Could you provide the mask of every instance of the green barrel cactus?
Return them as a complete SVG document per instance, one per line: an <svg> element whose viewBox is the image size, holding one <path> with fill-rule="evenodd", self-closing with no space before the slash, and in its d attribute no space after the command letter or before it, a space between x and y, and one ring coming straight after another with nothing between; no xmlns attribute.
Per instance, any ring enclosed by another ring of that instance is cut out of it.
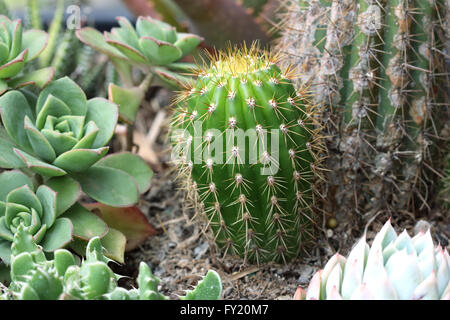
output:
<svg viewBox="0 0 450 320"><path fill-rule="evenodd" d="M28 72L23 72L26 64L38 57L47 46L48 34L41 30L30 30L24 31L21 20L11 20L5 16L0 15L0 95L12 88L17 88L32 84L42 88L50 82L54 73L53 68L45 68Z"/></svg>
<svg viewBox="0 0 450 320"><path fill-rule="evenodd" d="M321 300L437 300L450 300L450 257L446 248L434 245L430 232L421 232L411 238L405 230L398 236L388 220L376 236L370 248L364 235L353 247L347 258L342 256L337 253L328 261L323 270L319 270L313 277L306 291L299 287L294 299Z"/></svg>
<svg viewBox="0 0 450 320"><path fill-rule="evenodd" d="M61 249L55 251L52 259L48 259L29 232L23 225L17 229L11 249L11 258L12 262L10 272L11 284L0 296L0 300L120 300L167 300L166 296L158 292L159 279L154 276L146 263L141 262L137 282L140 288L127 290L118 286L118 281L121 277L113 272L108 265L109 259L104 256L102 245L98 237L92 238L87 245L85 259L79 264L79 260L69 251ZM220 276L211 269L192 291L188 291L185 297L179 297L185 300L216 300L221 298L222 292L222 285Z"/></svg>
<svg viewBox="0 0 450 320"><path fill-rule="evenodd" d="M378 213L407 212L418 214L426 213L432 206L439 184L435 183L441 175L444 159L444 140L440 138L443 126L448 120L448 90L449 86L443 51L445 39L443 25L446 13L440 0L424 1L399 0L373 1L346 0L340 1L318 0L304 1L289 1L290 11L286 18L283 29L284 34L278 45L278 51L285 56L284 62L291 65L299 75L297 86L310 86L315 101L322 109L321 121L324 125L324 135L330 137L327 141L330 156L325 165L328 170L326 188L323 192L327 200L324 209L346 225L359 221L361 217L370 218Z"/></svg>
<svg viewBox="0 0 450 320"><path fill-rule="evenodd" d="M239 254L247 260L257 263L272 260L284 262L298 255L305 247L312 235L314 188L315 175L320 172L316 152L320 150L320 138L314 134L314 107L310 104L305 90L296 92L289 78L289 71L281 71L275 64L277 58L265 52L259 53L255 45L250 49L234 50L211 57L212 63L199 68L197 81L179 97L172 124L173 156L180 169L180 175L186 183L186 189L199 210L204 210L209 220L217 243L226 253Z"/></svg>

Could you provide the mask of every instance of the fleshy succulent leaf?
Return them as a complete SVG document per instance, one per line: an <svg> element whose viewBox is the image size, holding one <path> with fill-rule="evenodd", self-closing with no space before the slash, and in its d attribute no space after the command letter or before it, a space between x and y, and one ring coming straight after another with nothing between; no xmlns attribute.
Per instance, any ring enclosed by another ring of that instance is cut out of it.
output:
<svg viewBox="0 0 450 320"><path fill-rule="evenodd" d="M54 177L45 182L47 186L48 186L57 193L57 204L56 217L62 214L75 204L81 195L81 188L79 183L75 180L68 176L61 177Z"/></svg>
<svg viewBox="0 0 450 320"><path fill-rule="evenodd" d="M109 86L108 92L109 100L118 105L120 118L124 121L128 123L135 123L136 119L137 112L139 108L144 97L144 93L141 89L137 87L131 88L123 88L111 83Z"/></svg>
<svg viewBox="0 0 450 320"><path fill-rule="evenodd" d="M36 59L39 55L44 50L47 45L48 41L48 35L46 32L39 30L28 30L23 33L22 43L22 47L24 50L28 50L28 54L25 61L27 62Z"/></svg>
<svg viewBox="0 0 450 320"><path fill-rule="evenodd" d="M140 211L138 207L118 208L112 207L99 203L87 203L82 205L89 210L99 215L102 219L110 227L118 230L125 235L127 241L126 250L129 251L135 249L150 236L155 235L157 232L155 228L150 224L144 214Z"/></svg>
<svg viewBox="0 0 450 320"><path fill-rule="evenodd" d="M152 171L147 164L142 158L135 154L128 152L122 152L120 153L116 153L103 158L97 163L97 166L100 166L112 168L124 171L134 178L138 184L140 194L141 193L145 193L150 187L150 182L153 175Z"/></svg>
<svg viewBox="0 0 450 320"><path fill-rule="evenodd" d="M110 206L123 207L131 206L138 202L139 190L136 180L125 172L121 170L96 165L90 168L83 173L79 174L73 174L73 176L80 184L84 192L95 200Z"/></svg>
<svg viewBox="0 0 450 320"><path fill-rule="evenodd" d="M183 300L217 300L221 298L222 292L222 286L221 279L218 273L213 270L209 270L206 276L199 282L194 290L187 292L186 296L181 298Z"/></svg>
<svg viewBox="0 0 450 320"><path fill-rule="evenodd" d="M95 237L101 237L105 236L108 231L108 227L105 222L100 219L99 217L87 210L82 206L77 203L64 213L61 217L67 218L72 222L73 226L73 236L87 241L88 240Z"/></svg>
<svg viewBox="0 0 450 320"><path fill-rule="evenodd" d="M73 226L71 220L64 218L57 218L54 223L46 232L44 240L40 243L45 251L53 251L57 249L61 249L67 245L72 241L72 234Z"/></svg>

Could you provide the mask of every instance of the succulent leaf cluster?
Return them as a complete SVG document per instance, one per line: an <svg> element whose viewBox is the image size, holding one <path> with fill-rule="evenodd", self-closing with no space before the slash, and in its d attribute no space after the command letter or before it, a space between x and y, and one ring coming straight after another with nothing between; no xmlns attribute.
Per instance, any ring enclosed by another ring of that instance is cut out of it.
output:
<svg viewBox="0 0 450 320"><path fill-rule="evenodd" d="M320 137L315 135L314 106L309 103L306 90L296 92L287 73L282 71L275 64L277 58L266 52L258 52L257 46L248 49L244 48L220 53L212 59L212 64L198 67L198 80L179 97L172 123L173 156L180 169L180 176L185 182L185 187L199 210L205 212L218 244L226 252L240 255L253 262L261 262L271 260L286 261L298 255L312 237L314 184L320 173Z"/></svg>
<svg viewBox="0 0 450 320"><path fill-rule="evenodd" d="M71 79L64 77L53 82L44 89L37 98L27 95L20 91L10 91L0 98L1 116L7 137L0 139L0 147L4 156L0 164L4 168L28 169L44 177L69 177L79 182L84 192L96 200L112 206L129 206L137 203L139 194L148 190L152 172L142 159L130 153L115 154L105 158L109 148L107 144L112 137L118 118L117 105L102 98L87 99L80 87Z"/></svg>
<svg viewBox="0 0 450 320"><path fill-rule="evenodd" d="M66 245L72 240L72 224L70 220L61 216L64 212L61 207L57 208L58 197L58 193L47 186L41 185L36 189L31 179L24 174L18 171L7 171L0 174L0 258L9 265L11 253L10 247L14 239L14 235L20 226L27 228L28 232L34 237L34 241L42 246L45 251L53 251Z"/></svg>
<svg viewBox="0 0 450 320"><path fill-rule="evenodd" d="M190 78L180 74L187 71L192 67L190 63L178 62L184 57L192 52L203 39L193 34L177 32L174 27L164 22L148 17L138 17L135 28L125 17L117 17L120 27L112 28L110 32L105 32L103 36L98 30L88 27L76 31L77 37L83 42L94 49L107 55L113 64L120 76L123 88L113 83L109 85L108 92L110 100L118 104L121 119L128 123L134 123L137 111L145 95L146 90L152 85L159 84L171 88L178 88ZM146 75L136 86L132 75L132 67L136 67Z"/></svg>
<svg viewBox="0 0 450 320"><path fill-rule="evenodd" d="M36 96L28 91L20 90L12 90L0 97L0 105L2 124L0 128L0 167L15 170L3 173L0 177L6 182L0 185L1 247L1 258L5 263L9 263L9 245L18 226L22 224L27 227L45 251L53 251L75 242L82 247L94 236L100 237L110 256L119 262L123 262L126 238L120 230L126 224L133 224L133 218L122 217L126 211L116 215L115 228L111 228L97 216L78 203L82 191L102 204L113 207L131 207L138 202L140 194L148 190L153 173L144 160L134 154L125 152L106 155L109 149L107 145L112 137L118 120L117 106L110 101L100 98L87 99L80 87L71 79L64 77L51 83ZM142 237L150 231L137 233Z"/></svg>
<svg viewBox="0 0 450 320"><path fill-rule="evenodd" d="M53 76L53 68L46 68L35 70L32 72L23 72L25 65L37 58L46 47L48 39L48 34L41 30L28 30L24 31L21 20L10 20L7 16L0 15L0 95L12 88L19 88L31 84L33 84L41 88L48 84L51 80Z"/></svg>
<svg viewBox="0 0 450 320"><path fill-rule="evenodd" d="M52 260L47 259L41 247L37 245L28 230L22 226L17 230L12 247L11 283L0 299L25 300L155 300L164 300L169 298L158 292L159 279L154 276L147 264L141 262L137 281L139 288L127 290L118 286L117 282L120 276L114 273L108 265L109 259L104 256L100 239L96 237L90 240L86 249L85 259L78 263L78 259L71 253L64 249L56 250ZM221 299L222 287L220 277L216 272L211 270L198 284L196 288L180 299L193 300L197 299L208 300Z"/></svg>
<svg viewBox="0 0 450 320"><path fill-rule="evenodd" d="M431 237L430 230L422 232L411 238L405 230L398 236L388 220L376 236L370 248L363 236L352 249L347 258L336 254L328 261L323 270L319 270L313 277L306 291L299 287L295 297L299 299L322 300L339 300L346 299L369 300L373 299L382 300L435 300L439 299L450 300L450 257L447 250L439 245L435 246Z"/></svg>

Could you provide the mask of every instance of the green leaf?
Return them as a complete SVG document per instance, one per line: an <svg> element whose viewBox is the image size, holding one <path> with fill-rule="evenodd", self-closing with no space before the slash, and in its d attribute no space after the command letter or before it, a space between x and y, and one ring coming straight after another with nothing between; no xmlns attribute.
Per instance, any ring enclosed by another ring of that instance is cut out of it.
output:
<svg viewBox="0 0 450 320"><path fill-rule="evenodd" d="M165 68L157 67L153 69L158 78L159 82L161 82L161 85L169 89L175 90L179 90L185 87L188 83L192 81L192 78L183 76L177 73L169 71Z"/></svg>
<svg viewBox="0 0 450 320"><path fill-rule="evenodd" d="M10 48L10 53L8 59L10 60L16 58L16 57L22 50L21 51L22 43L22 25L21 20L16 20L11 23L13 33L12 34L12 40Z"/></svg>
<svg viewBox="0 0 450 320"><path fill-rule="evenodd" d="M103 247L106 251L104 252L105 256L118 262L124 264L124 256L125 248L127 241L127 239L124 234L117 230L110 227L107 234L102 238L101 237L101 242Z"/></svg>
<svg viewBox="0 0 450 320"><path fill-rule="evenodd" d="M138 276L137 281L139 288L139 292L140 300L165 300L168 298L158 292L158 284L160 283L160 279L159 279L153 275L148 265L144 262L140 262L139 267L139 272Z"/></svg>
<svg viewBox="0 0 450 320"><path fill-rule="evenodd" d="M144 93L139 87L127 88L122 88L110 82L108 93L109 91L109 100L118 105L120 118L124 121L130 124L134 123L136 120L136 116L139 108L144 97Z"/></svg>
<svg viewBox="0 0 450 320"><path fill-rule="evenodd" d="M1 95L8 90L8 84L6 80L4 79L0 79L0 95Z"/></svg>
<svg viewBox="0 0 450 320"><path fill-rule="evenodd" d="M18 56L16 58L1 66L0 67L0 78L9 78L14 76L18 74L23 68L25 59L26 59L27 55L27 50L25 50Z"/></svg>
<svg viewBox="0 0 450 320"><path fill-rule="evenodd" d="M63 101L70 109L71 113L66 115L85 116L87 110L86 103L87 101L85 93L83 91L74 81L67 77L64 77L53 82L44 89L40 94L37 102L36 109L36 113L38 114L44 106L49 95L53 95L55 97Z"/></svg>
<svg viewBox="0 0 450 320"><path fill-rule="evenodd" d="M51 94L49 94L46 99L44 104L37 113L36 126L39 130L43 129L48 117L52 116L57 118L62 116L71 114L71 110L67 104L62 100L56 97Z"/></svg>
<svg viewBox="0 0 450 320"><path fill-rule="evenodd" d="M117 35L124 40L135 48L138 48L139 45L138 40L139 38L133 26L127 18L123 17L115 17L118 22L121 28L116 28Z"/></svg>
<svg viewBox="0 0 450 320"><path fill-rule="evenodd" d="M119 231L124 234L127 240L126 251L132 250L136 248L144 242L149 236L156 235L157 231L149 222L145 215L136 206L125 208L118 208L112 207L99 203L88 203L82 205L87 209L97 214L111 228L117 229Z"/></svg>
<svg viewBox="0 0 450 320"><path fill-rule="evenodd" d="M50 229L48 229L43 240L40 243L44 250L45 251L50 252L64 247L72 241L72 233L74 229L71 220L64 218L58 218Z"/></svg>
<svg viewBox="0 0 450 320"><path fill-rule="evenodd" d="M86 122L93 121L98 127L99 131L93 144L91 148L98 148L102 147L108 143L111 139L114 133L115 128L118 120L118 109L117 105L105 99L101 98L90 99L87 103L87 107Z"/></svg>
<svg viewBox="0 0 450 320"><path fill-rule="evenodd" d="M44 185L41 185L36 192L36 195L40 202L43 208L43 213L41 217L42 223L46 225L49 229L55 223L56 215L57 195L55 191Z"/></svg>
<svg viewBox="0 0 450 320"><path fill-rule="evenodd" d="M6 218L7 217L3 216L1 217L0 218L0 239L3 239L12 242L14 239L14 235L9 228L6 222Z"/></svg>
<svg viewBox="0 0 450 320"><path fill-rule="evenodd" d="M72 222L73 228L73 236L86 241L96 236L101 237L105 236L108 231L108 227L104 221L103 221L97 216L80 205L78 202L61 216L67 218Z"/></svg>
<svg viewBox="0 0 450 320"><path fill-rule="evenodd" d="M7 265L9 265L11 261L11 242L3 239L0 239L0 259Z"/></svg>
<svg viewBox="0 0 450 320"><path fill-rule="evenodd" d="M104 36L100 32L93 28L86 27L76 31L76 35L82 42L98 51L103 53L111 57L127 60L127 58L118 50L106 42Z"/></svg>
<svg viewBox="0 0 450 320"><path fill-rule="evenodd" d="M29 85L34 85L41 89L42 89L50 83L53 77L55 72L53 67L49 67L40 69L29 72L22 76L13 79L9 81L9 86L16 89Z"/></svg>
<svg viewBox="0 0 450 320"><path fill-rule="evenodd" d="M57 203L56 216L60 216L62 214L75 204L78 200L81 195L81 187L79 183L75 180L68 176L64 176L62 177L54 177L45 182L47 186L48 186L57 193Z"/></svg>
<svg viewBox="0 0 450 320"><path fill-rule="evenodd" d="M62 176L67 174L67 172L57 167L44 162L37 159L23 151L14 148L15 153L21 158L26 165L26 167L39 174L45 176L51 177L58 176Z"/></svg>
<svg viewBox="0 0 450 320"><path fill-rule="evenodd" d="M185 297L180 297L181 300L217 300L221 298L222 294L222 284L221 279L218 273L213 270L209 270L207 274L198 284L194 290L188 291Z"/></svg>
<svg viewBox="0 0 450 320"><path fill-rule="evenodd" d="M75 265L76 265L76 261L74 257L70 251L63 249L59 249L54 252L54 265L57 272L59 276L64 276L65 273L70 266Z"/></svg>
<svg viewBox="0 0 450 320"><path fill-rule="evenodd" d="M99 166L93 166L81 174L72 174L73 178L80 182L83 191L88 195L97 201L115 207L126 207L131 206L137 203L139 199L139 192L137 184L134 178L121 170Z"/></svg>
<svg viewBox="0 0 450 320"><path fill-rule="evenodd" d="M24 162L15 154L14 150L14 146L5 135L7 135L3 128L0 125L0 167L7 169L16 169L25 167Z"/></svg>
<svg viewBox="0 0 450 320"><path fill-rule="evenodd" d="M11 264L11 272L13 279L19 277L26 275L32 270L35 268L35 263L33 260L32 255L28 252L24 252L14 257L13 258Z"/></svg>
<svg viewBox="0 0 450 320"><path fill-rule="evenodd" d="M89 149L92 147L95 140L99 132L99 130L96 124L92 121L90 121L87 125L85 130L85 134L77 143L73 148L74 149Z"/></svg>
<svg viewBox="0 0 450 320"><path fill-rule="evenodd" d="M114 279L114 274L110 268L105 263L101 262L93 262L85 265L86 270L83 275L84 291L85 296L87 300L99 299L103 295L107 293L111 290L111 280Z"/></svg>
<svg viewBox="0 0 450 320"><path fill-rule="evenodd" d="M20 187L12 191L7 195L6 202L10 204L18 204L30 209L34 208L41 217L43 210L43 208L39 200L39 199L33 191L28 184ZM8 215L8 207L6 217L6 221L8 225L11 224L12 217Z"/></svg>
<svg viewBox="0 0 450 320"><path fill-rule="evenodd" d="M82 172L86 170L101 159L108 151L109 147L105 147L97 149L76 149L68 151L64 153L57 157L53 164L58 167L63 169L68 172Z"/></svg>
<svg viewBox="0 0 450 320"><path fill-rule="evenodd" d="M31 284L25 284L21 291L21 299L24 300L41 300L41 299L38 294L30 285Z"/></svg>
<svg viewBox="0 0 450 320"><path fill-rule="evenodd" d="M5 43L1 42L0 43L0 64L3 64L8 61L9 53L9 48Z"/></svg>
<svg viewBox="0 0 450 320"><path fill-rule="evenodd" d="M96 165L106 167L118 169L124 171L130 175L135 178L139 188L139 192L142 193L146 192L150 187L150 181L153 176L153 172L148 165L142 158L135 154L128 152L122 152L118 153L112 154L100 160Z"/></svg>
<svg viewBox="0 0 450 320"><path fill-rule="evenodd" d="M142 51L150 62L154 65L164 65L175 61L181 58L183 52L178 48L170 43L158 40L152 37L147 36L145 37L141 37L139 41Z"/></svg>
<svg viewBox="0 0 450 320"><path fill-rule="evenodd" d="M132 61L139 64L146 64L147 62L144 55L136 48L133 47L126 43L120 41L114 38L116 38L111 33L105 32L105 39L107 43L111 46L116 48L117 49L125 56Z"/></svg>
<svg viewBox="0 0 450 320"><path fill-rule="evenodd" d="M142 16L137 19L136 26L136 30L140 38L148 36L163 41L171 43L175 42L177 38L176 31L174 27L162 21L148 17L142 17Z"/></svg>
<svg viewBox="0 0 450 320"><path fill-rule="evenodd" d="M10 91L0 97L0 107L2 122L10 138L21 147L31 151L31 146L29 142L28 137L24 128L24 124L25 116L27 116L31 119L35 119L27 100L21 92L17 91Z"/></svg>
<svg viewBox="0 0 450 320"><path fill-rule="evenodd" d="M73 137L70 133L61 133L57 131L45 129L42 129L41 132L49 142L58 156L74 148L78 143L77 139Z"/></svg>
<svg viewBox="0 0 450 320"><path fill-rule="evenodd" d="M38 156L42 159L49 162L53 162L56 157L55 151L52 146L43 134L38 130L27 116L25 118L24 127L34 152Z"/></svg>
<svg viewBox="0 0 450 320"><path fill-rule="evenodd" d="M188 54L194 50L203 40L203 38L193 34L185 33L178 33L177 36L177 41L173 44L177 47L182 51L182 57L186 56Z"/></svg>
<svg viewBox="0 0 450 320"><path fill-rule="evenodd" d="M28 49L28 55L25 61L27 62L33 60L38 57L43 50L44 50L47 45L48 41L48 34L41 30L28 30L23 33L22 44L22 49Z"/></svg>
<svg viewBox="0 0 450 320"><path fill-rule="evenodd" d="M25 185L28 185L32 189L34 188L33 183L30 178L23 173L14 169L13 171L6 171L0 174L0 201L6 201L7 196L9 192Z"/></svg>

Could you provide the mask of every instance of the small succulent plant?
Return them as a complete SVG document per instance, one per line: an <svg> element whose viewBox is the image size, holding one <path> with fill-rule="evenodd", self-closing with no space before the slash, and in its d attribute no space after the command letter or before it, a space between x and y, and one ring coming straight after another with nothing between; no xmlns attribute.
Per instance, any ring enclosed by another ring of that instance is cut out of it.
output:
<svg viewBox="0 0 450 320"><path fill-rule="evenodd" d="M189 80L189 78L181 75L180 71L187 71L192 65L177 61L193 51L203 39L193 34L183 33L177 33L175 28L164 22L148 17L138 17L135 28L125 17L118 17L117 20L120 26L103 35L98 31L89 27L78 30L76 34L81 41L98 51L107 55L114 65L120 75L124 88L110 83L109 90L109 99L118 104L121 119L128 123L134 123L137 111L147 90L152 83L158 83L173 88L179 88L181 84ZM133 66L144 72L145 77L139 85L135 85L131 70Z"/></svg>
<svg viewBox="0 0 450 320"><path fill-rule="evenodd" d="M296 294L295 299L323 300L350 299L367 300L371 299L384 300L400 300L439 299L450 300L450 257L447 250L439 245L435 248L429 229L426 233L422 232L411 238L405 231L398 236L388 220L375 238L371 247L367 245L365 237L361 238L353 248L347 258L337 254L329 260L323 270L318 271L313 277L306 292L300 286Z"/></svg>
<svg viewBox="0 0 450 320"><path fill-rule="evenodd" d="M111 206L130 206L137 203L139 194L146 191L150 187L151 170L141 158L130 153L115 154L105 158L109 148L107 144L112 137L118 118L117 105L102 98L87 99L80 87L71 79L64 77L53 82L44 89L37 98L20 91L10 91L0 98L1 118L4 126L3 139L0 134L0 149L2 153L0 160L0 167L6 168L27 169L46 178L67 176L79 182L84 192L96 200Z"/></svg>
<svg viewBox="0 0 450 320"><path fill-rule="evenodd" d="M78 266L77 259L69 251L62 249L55 251L53 259L48 260L41 249L36 243L26 228L20 226L17 231L12 248L11 284L0 297L0 299L11 300L146 300L162 300L168 298L158 292L159 279L153 276L147 264L141 262L137 281L140 288L127 290L118 286L117 282L120 277L111 270L108 265L109 260L104 255L100 239L96 237L90 240L86 249L86 258ZM192 300L198 299L205 300L221 299L222 287L220 277L216 272L211 270L197 286L193 291L188 291L185 297L180 297L181 299Z"/></svg>
<svg viewBox="0 0 450 320"><path fill-rule="evenodd" d="M42 88L50 82L53 76L53 68L44 68L25 73L23 71L25 65L39 56L45 48L47 44L48 36L46 32L39 30L30 30L24 31L21 20L10 20L7 16L0 15L0 95L12 88L19 88L31 84L35 85Z"/></svg>
<svg viewBox="0 0 450 320"><path fill-rule="evenodd" d="M58 193L47 186L43 185L39 186L36 191L31 179L24 174L18 171L7 171L0 174L0 257L4 262L9 264L11 252L10 247L19 226L26 227L36 242L40 244L46 251L53 251L63 247L69 243L72 239L72 232L73 226L69 219L61 217L64 211L57 207L58 197Z"/></svg>
<svg viewBox="0 0 450 320"><path fill-rule="evenodd" d="M125 17L118 17L117 19L121 28L114 28L109 32L105 32L105 41L111 46L119 50L122 55L125 56L130 63L147 66L156 66L167 65L181 59L195 49L202 40L202 38L193 34L183 33L177 33L175 28L164 22L148 17L138 17L135 29Z"/></svg>
<svg viewBox="0 0 450 320"><path fill-rule="evenodd" d="M139 220L139 230L135 228L136 220L140 217L138 212L133 211L133 217L125 216L126 209L115 208L115 220L111 225L78 203L80 195L80 186L76 181L68 177L53 178L46 181L46 185L42 184L37 187L37 181L17 170L1 172L0 177L0 258L3 264L9 265L11 252L10 248L15 234L20 226L26 228L38 244L42 247L45 252L51 252L64 247L85 243L94 236L100 237L109 257L113 258L119 262L123 262L123 257L127 235L132 240L134 245L150 234L152 230L147 230L148 225L145 221ZM120 230L126 230L126 237ZM101 216L108 218L107 214Z"/></svg>
<svg viewBox="0 0 450 320"><path fill-rule="evenodd" d="M320 137L314 135L314 107L308 103L307 90L296 92L289 78L289 73L281 71L275 64L277 58L266 52L258 52L257 45L249 49L230 50L212 57L212 63L199 68L197 82L180 96L172 122L173 155L179 166L181 178L187 181L186 188L194 201L203 203L198 208L206 213L218 244L226 252L237 254L255 263L271 260L284 262L298 255L312 237L313 227L313 189L316 176L320 173L319 163Z"/></svg>

